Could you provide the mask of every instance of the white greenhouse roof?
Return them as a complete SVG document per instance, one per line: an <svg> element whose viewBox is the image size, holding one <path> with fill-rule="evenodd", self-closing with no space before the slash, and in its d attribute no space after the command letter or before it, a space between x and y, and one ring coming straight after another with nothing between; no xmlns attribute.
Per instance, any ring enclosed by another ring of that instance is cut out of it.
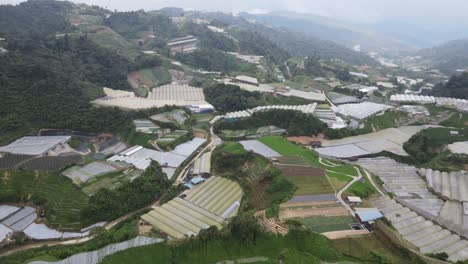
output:
<svg viewBox="0 0 468 264"><path fill-rule="evenodd" d="M263 156L268 158L277 157L281 157L281 154L280 154L264 144L257 140L247 140L245 141L240 141L239 143L248 151L252 151Z"/></svg>
<svg viewBox="0 0 468 264"><path fill-rule="evenodd" d="M69 136L26 136L28 137L23 137L6 146L0 147L0 152L4 152L13 154L34 155L40 155L44 154L51 149L60 144L67 142L71 137Z"/></svg>
<svg viewBox="0 0 468 264"><path fill-rule="evenodd" d="M345 104L337 106L337 112L342 115L358 119L360 120L369 117L382 111L385 111L393 107L390 106L381 104L380 104L369 102L362 102L364 103L352 104Z"/></svg>

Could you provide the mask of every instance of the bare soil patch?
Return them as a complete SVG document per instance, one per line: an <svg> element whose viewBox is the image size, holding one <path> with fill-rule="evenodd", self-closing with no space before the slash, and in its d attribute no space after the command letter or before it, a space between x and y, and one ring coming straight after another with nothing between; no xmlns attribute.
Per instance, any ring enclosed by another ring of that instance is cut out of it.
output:
<svg viewBox="0 0 468 264"><path fill-rule="evenodd" d="M323 136L296 136L294 137L288 137L288 140L302 145L309 145L314 141L320 141L324 140Z"/></svg>
<svg viewBox="0 0 468 264"><path fill-rule="evenodd" d="M136 71L134 72L129 73L127 77L132 86L137 87L141 85L143 85L148 88L152 87L153 86L153 82L149 79L144 76L141 72Z"/></svg>
<svg viewBox="0 0 468 264"><path fill-rule="evenodd" d="M4 185L8 185L7 184L9 180L9 178L11 174L9 171L5 171L3 174L2 181Z"/></svg>
<svg viewBox="0 0 468 264"><path fill-rule="evenodd" d="M302 207L298 208L283 208L280 210L279 217L282 221L293 218L304 218L314 216L343 216L348 215L348 211L344 207L340 205L334 204L335 205L315 207L314 206L306 208Z"/></svg>
<svg viewBox="0 0 468 264"><path fill-rule="evenodd" d="M284 176L325 176L325 171L321 169L309 167L302 166L280 165L276 165L277 168L280 169Z"/></svg>

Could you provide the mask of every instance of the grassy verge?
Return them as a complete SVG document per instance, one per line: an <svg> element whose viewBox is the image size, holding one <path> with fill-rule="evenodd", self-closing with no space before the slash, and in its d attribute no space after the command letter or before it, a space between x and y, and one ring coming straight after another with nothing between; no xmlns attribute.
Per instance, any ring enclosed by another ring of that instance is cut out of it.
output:
<svg viewBox="0 0 468 264"><path fill-rule="evenodd" d="M327 172L327 175L332 185L336 191L340 190L353 179L351 177L340 174L339 174L332 172Z"/></svg>

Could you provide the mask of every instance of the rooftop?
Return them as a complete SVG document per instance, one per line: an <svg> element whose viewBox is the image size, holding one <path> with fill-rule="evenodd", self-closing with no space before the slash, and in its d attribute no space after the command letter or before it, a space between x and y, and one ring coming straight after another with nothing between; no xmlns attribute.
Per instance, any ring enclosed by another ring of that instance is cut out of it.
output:
<svg viewBox="0 0 468 264"><path fill-rule="evenodd" d="M13 154L34 155L40 155L44 154L51 149L60 144L66 143L71 137L69 136L28 136L19 139L8 145L0 147L0 152L4 152Z"/></svg>

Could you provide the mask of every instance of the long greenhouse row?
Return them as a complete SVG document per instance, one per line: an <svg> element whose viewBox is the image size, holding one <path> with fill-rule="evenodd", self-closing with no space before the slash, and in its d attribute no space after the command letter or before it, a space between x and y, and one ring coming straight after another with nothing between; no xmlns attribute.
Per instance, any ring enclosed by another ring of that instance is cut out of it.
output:
<svg viewBox="0 0 468 264"><path fill-rule="evenodd" d="M251 109L244 110L235 112L230 112L223 116L216 116L210 123L214 123L224 118L225 119L230 119L245 118L249 117L253 115L253 113L261 111L278 110L288 110L299 111L308 114L313 114L317 106L317 102L312 104L304 105L293 106L295 105L279 105L265 106L261 106Z"/></svg>
<svg viewBox="0 0 468 264"><path fill-rule="evenodd" d="M445 253L449 256L448 260L455 262L468 259L468 241L457 235L453 234L448 230L436 224L406 207L387 197L383 197L372 200L372 202L384 215L392 224L393 227L409 242L418 248L423 254L440 253Z"/></svg>
<svg viewBox="0 0 468 264"><path fill-rule="evenodd" d="M225 220L236 215L239 209L242 196L242 190L236 182L220 177L211 177L206 182L196 186L188 192L184 199L177 197L161 206L155 206L152 211L142 216L142 219L149 223L159 230L165 233L170 237L178 239L197 235L201 230L209 228L211 226L215 226L220 230Z"/></svg>
<svg viewBox="0 0 468 264"><path fill-rule="evenodd" d="M432 218L438 216L444 204L444 201L440 199L429 191L425 181L417 174L417 170L415 167L399 163L389 158L380 157L378 158L370 158L360 159L358 163L363 167L379 177L384 182L384 186L388 192L394 193L396 197L399 197L416 208L423 210Z"/></svg>
<svg viewBox="0 0 468 264"><path fill-rule="evenodd" d="M451 200L464 201L468 201L468 175L465 171L453 172L441 172L436 170L428 169L422 169L419 170L420 175L426 179L428 186L443 197Z"/></svg>

